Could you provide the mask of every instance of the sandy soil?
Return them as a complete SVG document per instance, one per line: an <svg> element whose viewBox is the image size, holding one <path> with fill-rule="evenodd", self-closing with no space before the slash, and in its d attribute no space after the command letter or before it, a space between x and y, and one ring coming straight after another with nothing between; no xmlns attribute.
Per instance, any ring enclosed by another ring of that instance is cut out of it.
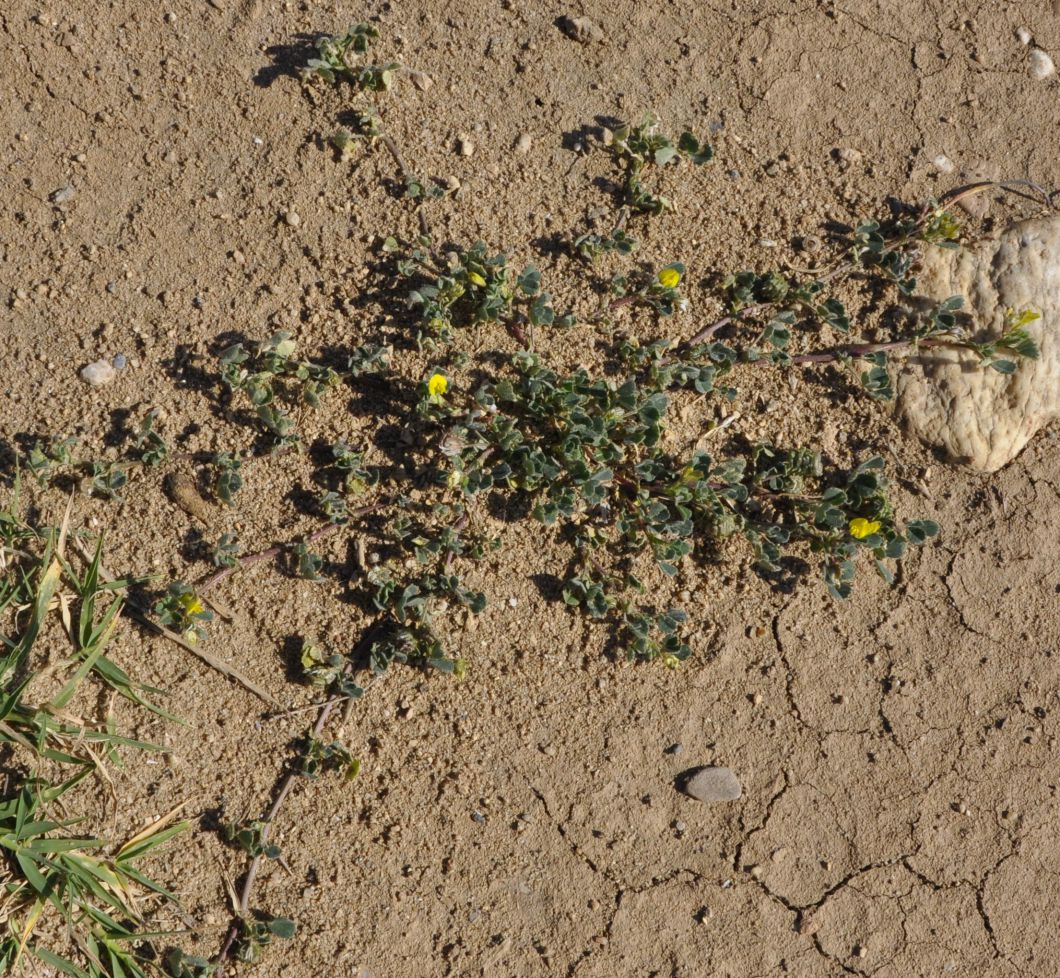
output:
<svg viewBox="0 0 1060 978"><path fill-rule="evenodd" d="M1053 427L996 477L942 466L866 399L830 398L826 384L743 390L744 433L815 439L840 457L870 442L889 444L902 513L938 519L942 538L908 561L894 589L866 576L853 601L837 606L815 581L787 596L744 574L740 560L681 579L696 610L693 660L679 672L617 665L602 654L604 635L561 607L543 577L562 568L562 548L530 523L507 528L505 550L472 576L491 598L487 613L453 638L472 666L462 683L400 669L373 684L340 733L364 768L352 786L325 778L293 794L278 833L290 867L266 866L254 903L300 921L299 935L269 953L254 973L267 976L711 976L1054 977L1060 959L1058 809L1060 459ZM380 235L415 232L415 216L385 190L395 166L383 151L341 164L324 144L345 104L339 92L305 93L290 68L305 59L307 38L372 17L383 32L377 49L435 80L427 92L404 80L382 101L389 129L417 171L461 185L431 211L441 239L484 239L540 266L561 296L568 262L550 243L609 200L596 183L610 167L591 147L601 119L658 113L672 130L711 131L717 160L670 182L680 209L643 234L645 258L685 260L696 283L739 267L805 266L802 236L885 211L888 197L919 201L981 174L1060 184L1060 81L1032 79L1017 27L1060 58L1060 18L1047 3L821 2L426 0L368 4L235 1L9 3L0 12L0 180L0 438L10 449L23 434L74 431L103 454L149 406L164 411L163 430L186 453L245 447L247 434L216 408L216 350L221 337L291 329L309 354L351 348L386 312L367 296ZM184 728L119 713L141 736L161 737L176 750L173 764L133 755L100 799L103 829L116 835L183 800L201 826L157 866L198 925L184 946L213 954L224 939L228 887L245 865L209 826L262 812L307 715L262 721L260 701L172 645L127 626L115 654L138 677L165 687ZM106 531L111 569L193 579L196 536L234 529L252 550L312 526L291 491L310 487L309 461L287 456L249 469L241 504L204 531L144 476L119 505L76 497L74 521ZM296 635L350 648L368 619L336 583L309 585L261 564L222 589L234 620L213 629L209 644L290 708L310 702L313 692L291 682ZM305 421L308 438L370 439L380 422L369 398L345 388ZM739 802L706 807L675 791L674 777L698 763L731 766L744 786ZM83 364L121 352L130 364L110 386L92 390L77 378ZM556 26L561 14L590 16L604 36L581 45ZM552 353L568 365L593 355L587 333L561 335ZM719 313L706 285L697 285L681 333ZM55 520L66 500L56 491L40 499L43 515ZM327 556L343 562L353 543L336 538ZM459 133L475 141L474 156L456 153ZM483 337L510 353L510 337Z"/></svg>

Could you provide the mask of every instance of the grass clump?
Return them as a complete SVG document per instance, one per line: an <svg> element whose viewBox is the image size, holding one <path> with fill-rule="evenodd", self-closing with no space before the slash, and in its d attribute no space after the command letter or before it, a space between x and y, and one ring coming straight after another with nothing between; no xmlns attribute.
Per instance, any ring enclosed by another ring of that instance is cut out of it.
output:
<svg viewBox="0 0 1060 978"><path fill-rule="evenodd" d="M74 831L83 819L56 814L76 806L75 787L110 764L120 764L121 749L162 750L115 732L112 719L80 715L75 708L90 701L86 687L96 685L160 713L143 696L153 691L136 683L105 654L121 622L122 593L130 581L104 582L101 575L102 547L97 545L81 572L65 557L70 527L39 529L23 521L14 506L0 512L0 745L9 772L0 802L0 966L5 974L23 973L31 965L74 978L147 978L155 973L155 934L146 926L150 908L177 898L141 870L140 862L188 827L171 812L121 844ZM56 636L65 633L71 646L64 654L54 647Z"/></svg>

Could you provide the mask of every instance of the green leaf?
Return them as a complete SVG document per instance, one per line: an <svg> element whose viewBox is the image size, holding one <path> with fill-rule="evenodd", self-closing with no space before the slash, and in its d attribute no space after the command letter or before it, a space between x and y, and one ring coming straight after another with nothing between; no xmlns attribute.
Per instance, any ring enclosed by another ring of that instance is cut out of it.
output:
<svg viewBox="0 0 1060 978"><path fill-rule="evenodd" d="M277 917L270 919L267 923L267 927L272 934L283 939L290 939L295 935L297 928L295 921L288 918Z"/></svg>
<svg viewBox="0 0 1060 978"><path fill-rule="evenodd" d="M541 275L537 268L531 264L526 266L520 274L517 280L517 287L525 294L529 296L534 296L540 291L541 283Z"/></svg>

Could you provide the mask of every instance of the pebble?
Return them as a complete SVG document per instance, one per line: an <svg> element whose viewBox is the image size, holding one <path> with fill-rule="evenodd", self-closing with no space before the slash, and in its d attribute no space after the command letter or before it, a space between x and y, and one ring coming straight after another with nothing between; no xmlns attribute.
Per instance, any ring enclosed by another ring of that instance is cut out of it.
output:
<svg viewBox="0 0 1060 978"><path fill-rule="evenodd" d="M1036 47L1031 49L1029 57L1029 65L1031 76L1037 80L1044 80L1055 74L1056 70L1055 65L1051 57L1046 52Z"/></svg>
<svg viewBox="0 0 1060 978"><path fill-rule="evenodd" d="M1026 28L1020 27L1015 31L1016 36L1020 43L1026 46L1030 44L1032 40L1032 35Z"/></svg>
<svg viewBox="0 0 1060 978"><path fill-rule="evenodd" d="M525 154L525 153L529 152L532 146L532 137L527 133L523 133L518 138L515 145L517 152Z"/></svg>
<svg viewBox="0 0 1060 978"><path fill-rule="evenodd" d="M116 371L113 365L104 359L85 365L80 372L81 379L90 385L96 387L104 386L114 380L116 376Z"/></svg>
<svg viewBox="0 0 1060 978"><path fill-rule="evenodd" d="M674 743L664 749L664 753L674 756L681 754L683 749L681 743Z"/></svg>
<svg viewBox="0 0 1060 978"><path fill-rule="evenodd" d="M589 18L564 16L559 21L560 28L568 37L582 44L587 44L604 39L604 34L600 27Z"/></svg>
<svg viewBox="0 0 1060 978"><path fill-rule="evenodd" d="M939 154L933 158L933 163L940 172L946 174L952 173L955 168L953 163L948 157L943 154Z"/></svg>
<svg viewBox="0 0 1060 978"><path fill-rule="evenodd" d="M409 77L417 89L421 91L427 91L433 86L434 82L432 78L424 72L415 70L409 72Z"/></svg>
<svg viewBox="0 0 1060 978"><path fill-rule="evenodd" d="M284 212L284 219L287 224L292 227L298 227L301 223L301 217L295 210L291 209Z"/></svg>
<svg viewBox="0 0 1060 978"><path fill-rule="evenodd" d="M113 367L117 370L123 370L127 365L127 357L123 354L120 353L115 355L112 361Z"/></svg>
<svg viewBox="0 0 1060 978"><path fill-rule="evenodd" d="M68 184L56 190L50 195L50 199L53 203L62 204L72 199L75 195L76 191L72 184Z"/></svg>
<svg viewBox="0 0 1060 978"><path fill-rule="evenodd" d="M863 159L863 153L859 150L849 147L840 147L835 150L835 155L839 161L849 164L857 163Z"/></svg>
<svg viewBox="0 0 1060 978"><path fill-rule="evenodd" d="M741 786L735 774L729 768L708 766L695 769L684 778L681 788L688 796L705 803L713 803L738 800L742 795Z"/></svg>
<svg viewBox="0 0 1060 978"><path fill-rule="evenodd" d="M472 139L467 134L461 134L457 140L457 150L459 154L464 157L469 157L473 155L476 148Z"/></svg>

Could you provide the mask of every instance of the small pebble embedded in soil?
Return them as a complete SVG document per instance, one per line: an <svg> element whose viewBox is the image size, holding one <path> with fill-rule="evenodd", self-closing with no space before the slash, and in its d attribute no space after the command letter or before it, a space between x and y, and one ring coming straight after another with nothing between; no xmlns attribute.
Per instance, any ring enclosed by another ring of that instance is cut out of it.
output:
<svg viewBox="0 0 1060 978"><path fill-rule="evenodd" d="M741 796L742 792L740 783L735 774L728 768L707 766L686 772L678 780L681 790L691 798L706 803L716 803L738 800Z"/></svg>
<svg viewBox="0 0 1060 978"><path fill-rule="evenodd" d="M1037 80L1044 80L1055 74L1055 65L1049 54L1039 48L1032 48L1029 57L1029 65L1031 76Z"/></svg>
<svg viewBox="0 0 1060 978"><path fill-rule="evenodd" d="M563 16L558 22L561 30L570 38L582 44L588 44L592 42L602 40L604 36L603 31L589 17L577 17Z"/></svg>
<svg viewBox="0 0 1060 978"><path fill-rule="evenodd" d="M423 71L409 71L409 77L417 89L421 91L426 91L430 89L434 83L432 78Z"/></svg>
<svg viewBox="0 0 1060 978"><path fill-rule="evenodd" d="M107 360L99 360L85 366L80 372L81 379L91 386L98 387L106 385L115 379L116 375L115 367Z"/></svg>

